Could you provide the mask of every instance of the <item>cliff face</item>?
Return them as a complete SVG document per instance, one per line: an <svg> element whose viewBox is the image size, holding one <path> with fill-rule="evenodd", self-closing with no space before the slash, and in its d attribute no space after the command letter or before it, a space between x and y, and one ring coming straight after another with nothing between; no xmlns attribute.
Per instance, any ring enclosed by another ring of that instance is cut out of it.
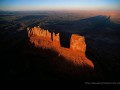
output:
<svg viewBox="0 0 120 90"><path fill-rule="evenodd" d="M31 37L33 35L44 37L46 37L50 39L51 39L51 34L48 30L44 30L39 27L34 27L31 29L27 28L28 32L28 37Z"/></svg>
<svg viewBox="0 0 120 90"><path fill-rule="evenodd" d="M57 66L55 67L60 68L57 70L61 70L61 71L66 73L66 70L68 73L68 70L70 75L73 71L75 76L76 74L74 73L77 73L78 76L78 74L77 72L85 72L83 73L88 73L89 76L89 73L89 72L86 72L85 66L86 67L92 68L87 71L93 72L94 72L94 65L91 60L87 59L85 54L86 48L85 38L82 36L81 36L74 34L71 36L70 43L70 48L67 48L61 47L60 42L60 37L58 32L58 34L52 33L51 34L48 30L44 30L39 27L35 27L30 29L28 27L28 35L30 43L31 43L36 47L39 49L44 50L42 53L42 56L50 57L51 61L55 61L52 63L58 63L58 62L61 64L56 64ZM79 66L84 69L80 69L82 70L75 72L74 71L73 67L71 70L71 67L66 65L65 63L67 62L69 62L72 63L75 67L78 66ZM44 54L46 55L43 55L44 51L46 51L46 50L52 50L53 51L57 53L56 56L52 56L51 58L50 53L48 53L48 51L47 52L47 53ZM60 57L63 57L64 59L64 63L62 63L62 61ZM67 67L67 71L66 69ZM82 73L79 73L80 74Z"/></svg>
<svg viewBox="0 0 120 90"><path fill-rule="evenodd" d="M60 42L59 33L57 34L53 33L55 32L51 33L47 30L42 29L39 27L35 27L31 29L28 28L28 37L34 36L43 37L41 38L46 38L46 42L50 41L51 43L52 44L56 46L60 46ZM41 41L43 41L42 39Z"/></svg>
<svg viewBox="0 0 120 90"><path fill-rule="evenodd" d="M39 27L35 27L31 29L28 28L28 37L36 36L40 37L47 38L46 41L47 43L47 41L51 41L53 45L58 47L59 46L60 47L61 46L60 43L60 38L59 33L57 34L53 33L55 32L51 33L47 30L42 29ZM68 48L75 51L79 51L85 53L86 49L85 38L83 36L75 35L77 34L72 34L70 41L70 48Z"/></svg>
<svg viewBox="0 0 120 90"><path fill-rule="evenodd" d="M74 34L71 36L70 45L70 49L83 52L84 54L86 50L86 46L85 39L83 36L79 36L79 35Z"/></svg>

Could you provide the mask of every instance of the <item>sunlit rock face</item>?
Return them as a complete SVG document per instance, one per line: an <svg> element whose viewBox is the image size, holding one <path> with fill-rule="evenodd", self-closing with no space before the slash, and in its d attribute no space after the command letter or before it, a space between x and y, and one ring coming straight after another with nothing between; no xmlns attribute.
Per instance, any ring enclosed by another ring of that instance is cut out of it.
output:
<svg viewBox="0 0 120 90"><path fill-rule="evenodd" d="M52 36L53 38L53 45L58 46L60 46L60 40L59 33L57 34L55 34L54 31Z"/></svg>
<svg viewBox="0 0 120 90"><path fill-rule="evenodd" d="M28 37L35 36L47 38L46 43L48 39L50 41L51 41L54 46L61 46L60 43L60 38L59 33L57 34L56 35L53 31L52 35L48 30L41 29L40 27L35 27L30 30L28 28ZM81 36L76 34L72 34L70 41L70 49L75 51L79 51L85 53L86 49L86 45L84 36Z"/></svg>
<svg viewBox="0 0 120 90"><path fill-rule="evenodd" d="M84 54L86 50L86 46L85 39L83 36L75 35L77 34L72 34L70 42L70 49L83 52Z"/></svg>
<svg viewBox="0 0 120 90"><path fill-rule="evenodd" d="M46 37L46 40L44 41L49 43L47 45L51 44L50 45L52 44L52 46L60 46L60 42L59 33L57 34L53 33L55 32L51 33L47 30L42 29L39 27L35 27L31 29L28 28L28 37L37 36L38 37L45 38L42 40L41 41L43 41ZM35 43L40 43L40 41L40 40L37 42ZM36 40L35 39L35 41L36 41ZM51 42L51 43L50 44L50 42Z"/></svg>
<svg viewBox="0 0 120 90"><path fill-rule="evenodd" d="M35 27L30 30L28 27L28 35L29 37L33 35L44 37L46 37L50 39L51 39L51 33L47 30L42 29L39 27Z"/></svg>
<svg viewBox="0 0 120 90"><path fill-rule="evenodd" d="M69 72L69 74L73 74L73 71L75 76L76 75L81 75L81 71L83 74L83 72L88 75L92 72L92 74L96 73L94 71L94 65L91 60L88 59L85 54L86 48L85 38L82 36L74 34L72 34L70 41L70 48L61 47L60 42L60 38L59 34L60 33L56 34L53 32L51 33L47 30L42 29L39 27L35 27L30 29L28 27L28 35L30 43L32 44L39 49L49 50L53 51L57 53L57 56L51 56L49 55L51 54L47 53L43 56L50 57L49 59L51 59L51 63L53 60L55 64L56 61L57 67L58 68L63 72ZM77 66L81 67L81 70L76 72L74 72L74 70L77 70L71 67L72 66L68 66L67 67L66 62L68 62L72 63L75 67L76 68ZM63 57L64 59L64 61L60 59L62 58L59 57ZM57 65L57 61L60 61L58 62L62 64L58 64ZM87 70L86 68L87 66Z"/></svg>

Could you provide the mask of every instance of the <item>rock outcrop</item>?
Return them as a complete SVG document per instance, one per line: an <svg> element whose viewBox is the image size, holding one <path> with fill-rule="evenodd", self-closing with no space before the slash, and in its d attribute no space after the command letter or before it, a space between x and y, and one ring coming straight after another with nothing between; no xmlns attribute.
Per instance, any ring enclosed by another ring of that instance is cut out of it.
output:
<svg viewBox="0 0 120 90"><path fill-rule="evenodd" d="M74 34L72 34L70 42L70 49L83 52L84 54L86 50L85 38L82 36Z"/></svg>
<svg viewBox="0 0 120 90"><path fill-rule="evenodd" d="M51 39L51 33L47 30L42 29L38 26L39 27L35 27L31 29L27 28L28 32L28 35L29 37L33 35L44 37L46 37L50 39Z"/></svg>
<svg viewBox="0 0 120 90"><path fill-rule="evenodd" d="M31 29L28 28L27 31L28 29L28 35L29 37L34 36L42 37L47 38L47 40L51 41L52 42L54 46L61 46L60 43L60 38L59 33L57 34L53 33L55 32L51 33L47 30L42 29L38 26L39 27L35 27ZM84 36L81 36L76 34L72 34L70 41L70 49L74 50L75 51L79 51L85 53L86 49L85 39Z"/></svg>
<svg viewBox="0 0 120 90"><path fill-rule="evenodd" d="M82 36L74 34L71 36L70 43L70 48L61 47L60 42L60 37L58 32L58 34L52 33L51 33L47 30L42 29L39 27L35 27L30 29L28 27L28 35L30 43L31 43L36 47L42 50L41 51L45 50L44 51L48 50L46 54L44 56L42 51L42 56L51 57L48 59L51 59L51 62L54 61L53 63L55 63L56 62L57 68L60 68L57 70L60 70L65 73L68 72L69 72L70 75L72 71L73 72L72 75L74 74L74 75L78 75L79 72L79 75L81 75L81 72L88 73L87 75L88 75L92 72L94 72L94 65L91 60L88 59L85 54L86 48L85 38ZM69 66L68 66L65 64L66 62L68 62L72 63L75 67L77 66L81 67L80 71L75 72L74 71L74 69ZM58 54L55 55L57 56L50 56L50 53L48 53L50 50ZM61 58L64 58L62 61ZM63 63L62 64L63 60L65 63ZM61 64L57 64L59 62ZM85 69L87 66L87 70ZM58 60L58 62L56 61ZM74 73L76 73L78 73L76 74ZM88 69L89 68L91 69ZM89 72L86 72L87 71Z"/></svg>
<svg viewBox="0 0 120 90"><path fill-rule="evenodd" d="M53 33L55 32L51 33L47 30L42 29L38 26L39 27L35 27L31 29L28 28L27 31L28 29L28 37L35 36L46 38L46 42L49 41L51 41L53 45L58 46L60 46L60 42L59 33L57 34Z"/></svg>
<svg viewBox="0 0 120 90"><path fill-rule="evenodd" d="M61 46L60 43L60 39L59 34L60 33L56 34L53 32L52 39L53 37L53 43L56 47L57 44L57 46Z"/></svg>

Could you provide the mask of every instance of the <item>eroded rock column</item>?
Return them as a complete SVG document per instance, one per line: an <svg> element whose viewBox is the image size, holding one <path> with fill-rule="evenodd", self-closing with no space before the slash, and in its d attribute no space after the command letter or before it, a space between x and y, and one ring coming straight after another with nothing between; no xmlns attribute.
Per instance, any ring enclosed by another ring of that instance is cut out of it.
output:
<svg viewBox="0 0 120 90"><path fill-rule="evenodd" d="M85 53L86 49L86 47L85 38L82 36L80 36L76 34L72 34L70 42L70 49L77 51L81 51L81 52Z"/></svg>

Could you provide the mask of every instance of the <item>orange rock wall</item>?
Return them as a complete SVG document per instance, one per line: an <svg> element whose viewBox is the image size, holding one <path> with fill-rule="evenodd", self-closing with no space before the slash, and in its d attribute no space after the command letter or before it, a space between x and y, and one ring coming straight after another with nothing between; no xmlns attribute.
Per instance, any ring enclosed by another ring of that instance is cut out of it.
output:
<svg viewBox="0 0 120 90"><path fill-rule="evenodd" d="M27 28L28 32L28 36L31 37L29 36L35 35L44 37L51 38L51 33L47 30L42 29L39 27L35 27L31 29Z"/></svg>
<svg viewBox="0 0 120 90"><path fill-rule="evenodd" d="M86 45L84 36L76 35L77 34L72 34L70 42L70 49L83 52L85 53L86 49Z"/></svg>
<svg viewBox="0 0 120 90"><path fill-rule="evenodd" d="M28 28L28 33L29 41L37 47L48 50L52 50L58 53L57 54L57 55L60 59L60 57L64 57L68 62L73 63L75 64L73 65L79 65L83 67L84 66L91 67L89 68L94 68L94 64L88 59L87 58L85 54L86 48L85 38L82 36L76 34L72 34L70 41L70 48L61 47L60 42L60 38L59 33L57 34L56 35L53 31L52 34L47 30L44 30L39 27L35 27L31 29Z"/></svg>
<svg viewBox="0 0 120 90"><path fill-rule="evenodd" d="M38 25L38 27L34 27L31 29L27 28L28 32L28 36L31 37L29 36L35 35L40 37L44 37L50 39L53 43L53 45L60 46L61 46L60 43L60 38L59 33L57 34L56 35L53 31L52 35L48 30L41 29ZM75 51L80 51L84 53L85 53L86 49L86 47L85 38L82 36L76 34L72 34L70 41L70 49L71 49Z"/></svg>

